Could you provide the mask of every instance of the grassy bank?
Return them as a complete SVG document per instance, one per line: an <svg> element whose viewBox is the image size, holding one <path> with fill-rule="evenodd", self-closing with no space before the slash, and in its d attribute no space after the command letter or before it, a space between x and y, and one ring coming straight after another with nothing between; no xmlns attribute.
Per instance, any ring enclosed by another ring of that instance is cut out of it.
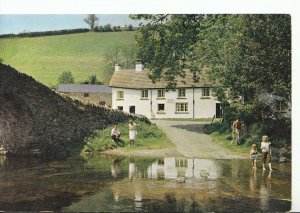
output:
<svg viewBox="0 0 300 213"><path fill-rule="evenodd" d="M171 147L175 147L166 136L156 125L152 124L151 125L141 122L137 122L137 132L138 132L136 141L134 146L129 147L128 128L128 123L122 123L118 124L119 129L121 133L120 142L121 143L117 144L110 138L111 126L103 130L97 130L90 136L85 139L86 144L83 149L81 153L83 154L89 152L95 153L115 148L121 149L125 151L137 150L146 149L159 149Z"/></svg>
<svg viewBox="0 0 300 213"><path fill-rule="evenodd" d="M212 124L208 124L204 126L204 129L203 129L206 134L209 134L214 142L222 146L227 148L232 151L242 153L249 153L252 145L246 144L235 145L231 144L231 131L227 126L222 123L214 123Z"/></svg>
<svg viewBox="0 0 300 213"><path fill-rule="evenodd" d="M40 82L48 86L57 84L58 76L64 71L71 71L76 83L86 81L93 73L101 82L107 83L110 79L107 73L103 73L104 59L104 54L110 50L118 47L132 45L134 44L134 32L121 31L123 32L91 33L93 32L64 35L47 36L28 38L0 38L0 58L4 59L3 63L9 64L18 70L31 76Z"/></svg>

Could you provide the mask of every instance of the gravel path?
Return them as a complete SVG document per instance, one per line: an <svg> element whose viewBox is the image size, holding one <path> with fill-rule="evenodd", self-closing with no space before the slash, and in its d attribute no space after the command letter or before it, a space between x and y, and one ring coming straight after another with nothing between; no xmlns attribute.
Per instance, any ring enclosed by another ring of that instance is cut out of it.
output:
<svg viewBox="0 0 300 213"><path fill-rule="evenodd" d="M241 153L236 153L229 150L215 143L211 140L210 136L202 132L202 128L205 122L188 121L180 121L158 120L154 120L153 122L164 131L169 139L176 145L177 151L186 157L190 158L194 157L197 158L220 159L246 158L246 155Z"/></svg>

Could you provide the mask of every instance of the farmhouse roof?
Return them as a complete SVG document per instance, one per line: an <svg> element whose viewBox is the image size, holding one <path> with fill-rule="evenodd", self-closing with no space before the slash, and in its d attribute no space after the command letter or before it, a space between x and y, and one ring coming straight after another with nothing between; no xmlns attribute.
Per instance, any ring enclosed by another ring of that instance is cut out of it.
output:
<svg viewBox="0 0 300 213"><path fill-rule="evenodd" d="M149 70L145 69L141 72L137 72L133 69L129 70L130 69L123 70L123 69L119 71L115 71L110 81L109 85L110 87L127 88L137 89L166 88L167 84L166 82L162 81L161 81L154 83L152 81L149 77ZM186 76L185 78L179 77L177 77L177 88L182 88L203 87L207 87L212 86L212 83L202 77L201 76L198 82L194 82L192 73L188 71L186 71Z"/></svg>
<svg viewBox="0 0 300 213"><path fill-rule="evenodd" d="M62 92L85 93L105 93L110 94L112 93L112 89L106 85L97 85L79 84L59 84L58 87L58 92Z"/></svg>

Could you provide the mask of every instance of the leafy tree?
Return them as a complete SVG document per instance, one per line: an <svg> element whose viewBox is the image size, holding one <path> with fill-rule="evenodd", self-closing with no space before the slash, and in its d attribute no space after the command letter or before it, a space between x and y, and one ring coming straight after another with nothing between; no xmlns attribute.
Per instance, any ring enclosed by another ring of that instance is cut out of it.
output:
<svg viewBox="0 0 300 213"><path fill-rule="evenodd" d="M109 82L110 79L114 71L114 68L115 64L119 64L123 69L128 69L132 68L135 64L136 58L136 47L131 45L127 45L125 44L121 46L116 46L110 50L106 51L104 58L105 63L104 68L104 75L103 73L104 82Z"/></svg>
<svg viewBox="0 0 300 213"><path fill-rule="evenodd" d="M128 26L128 31L133 31L133 25L131 24L129 25Z"/></svg>
<svg viewBox="0 0 300 213"><path fill-rule="evenodd" d="M87 18L84 19L84 20L90 27L90 31L94 32L93 31L95 30L95 26L97 22L99 19L95 14L89 14Z"/></svg>
<svg viewBox="0 0 300 213"><path fill-rule="evenodd" d="M96 75L93 75L89 76L89 83L92 84L96 84L97 82L97 80Z"/></svg>
<svg viewBox="0 0 300 213"><path fill-rule="evenodd" d="M106 32L112 32L113 30L111 26L111 24L106 24L105 26L104 24L103 31Z"/></svg>
<svg viewBox="0 0 300 213"><path fill-rule="evenodd" d="M144 19L148 23L139 27L139 32L136 38L138 45L138 54L141 59L146 62L146 66L151 70L151 78L156 81L162 78L168 82L169 87L176 87L175 77L179 75L184 77L187 70L190 70L194 75L194 80L198 81L200 72L211 80L217 82L220 86L216 91L218 96L225 98L224 93L226 89L230 97L245 96L250 102L257 101L257 95L261 92L267 92L272 93L284 98L289 98L291 93L291 21L289 15L201 15L188 14L190 15L130 15L134 19Z"/></svg>
<svg viewBox="0 0 300 213"><path fill-rule="evenodd" d="M74 83L74 79L72 73L69 71L66 71L62 72L58 79L58 83L61 84L70 84Z"/></svg>

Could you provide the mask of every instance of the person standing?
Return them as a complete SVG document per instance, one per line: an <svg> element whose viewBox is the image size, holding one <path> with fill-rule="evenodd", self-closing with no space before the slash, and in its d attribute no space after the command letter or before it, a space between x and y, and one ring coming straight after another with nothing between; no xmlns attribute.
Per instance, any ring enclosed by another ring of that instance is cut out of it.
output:
<svg viewBox="0 0 300 213"><path fill-rule="evenodd" d="M240 118L239 117L233 122L232 127L232 140L231 144L239 145L237 144L239 144L240 136L241 124Z"/></svg>
<svg viewBox="0 0 300 213"><path fill-rule="evenodd" d="M257 151L256 144L253 144L251 149L250 152L250 157L253 169L256 169L256 163L257 155Z"/></svg>
<svg viewBox="0 0 300 213"><path fill-rule="evenodd" d="M269 138L267 135L263 135L265 136L262 136L261 148L263 157L263 170L266 170L265 165L266 162L268 162L269 167L270 171L272 171L271 162L271 154L272 156L271 150Z"/></svg>
<svg viewBox="0 0 300 213"><path fill-rule="evenodd" d="M132 144L133 146L136 139L137 131L137 124L135 123L131 120L129 122L129 143L130 147Z"/></svg>

